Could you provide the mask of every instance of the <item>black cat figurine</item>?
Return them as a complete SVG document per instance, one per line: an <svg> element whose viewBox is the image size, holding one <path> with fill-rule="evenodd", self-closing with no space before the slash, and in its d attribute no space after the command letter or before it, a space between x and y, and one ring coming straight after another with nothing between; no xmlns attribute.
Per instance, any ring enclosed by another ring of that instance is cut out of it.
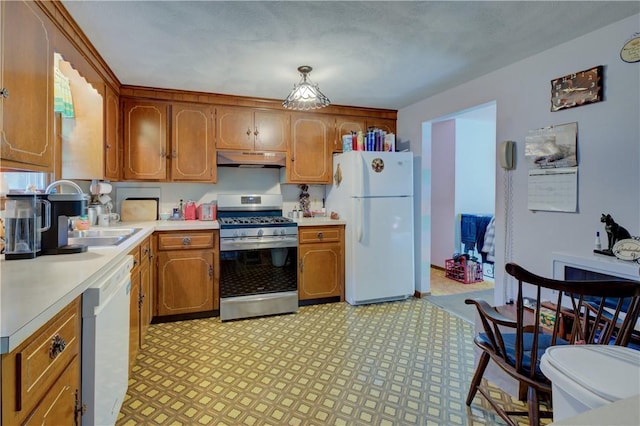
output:
<svg viewBox="0 0 640 426"><path fill-rule="evenodd" d="M605 229L608 239L608 247L606 250L602 250L603 254L607 254L612 255L612 249L615 243L620 240L630 238L630 233L623 227L617 224L613 219L610 214L601 214L601 222L605 224Z"/></svg>

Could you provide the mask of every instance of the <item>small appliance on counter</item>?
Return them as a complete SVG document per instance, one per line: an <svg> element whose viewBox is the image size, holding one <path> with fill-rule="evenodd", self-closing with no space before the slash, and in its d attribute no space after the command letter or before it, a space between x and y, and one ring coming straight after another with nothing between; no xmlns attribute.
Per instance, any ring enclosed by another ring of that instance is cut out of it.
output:
<svg viewBox="0 0 640 426"><path fill-rule="evenodd" d="M5 207L6 235L5 260L30 259L41 255L42 245L42 233L50 228L51 206L48 200L44 199L42 194L29 193L21 194L14 194L8 193ZM44 208L44 227L43 224L43 206Z"/></svg>
<svg viewBox="0 0 640 426"><path fill-rule="evenodd" d="M50 228L42 233L42 254L47 255L81 253L87 251L87 246L78 244L68 245L69 217L87 215L87 203L89 198L78 185L71 181L65 180L61 180L52 183L46 189L45 194L51 205L50 214ZM55 187L62 184L66 184L76 189L77 193L50 193Z"/></svg>
<svg viewBox="0 0 640 426"><path fill-rule="evenodd" d="M211 202L209 203L203 203L198 206L197 212L197 216L200 221L211 221L216 220L217 212L217 202Z"/></svg>

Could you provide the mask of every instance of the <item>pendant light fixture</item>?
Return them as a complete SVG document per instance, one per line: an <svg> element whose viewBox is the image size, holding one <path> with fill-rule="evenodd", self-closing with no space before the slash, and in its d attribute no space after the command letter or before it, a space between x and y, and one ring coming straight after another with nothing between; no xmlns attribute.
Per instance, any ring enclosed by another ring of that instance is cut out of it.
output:
<svg viewBox="0 0 640 426"><path fill-rule="evenodd" d="M301 79L299 83L294 85L293 90L282 104L284 108L295 110L306 110L322 108L330 105L330 100L319 90L318 85L312 83L310 79L308 79L308 74L312 71L312 67L304 65L297 68L301 75Z"/></svg>

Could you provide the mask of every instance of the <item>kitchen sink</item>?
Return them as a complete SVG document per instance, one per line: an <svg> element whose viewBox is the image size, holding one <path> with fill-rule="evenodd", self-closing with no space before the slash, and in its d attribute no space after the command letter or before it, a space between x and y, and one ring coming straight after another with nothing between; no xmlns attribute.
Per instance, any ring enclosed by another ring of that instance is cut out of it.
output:
<svg viewBox="0 0 640 426"><path fill-rule="evenodd" d="M121 243L142 229L143 228L93 228L95 229L69 231L68 236L68 244L77 244L89 246L114 246Z"/></svg>

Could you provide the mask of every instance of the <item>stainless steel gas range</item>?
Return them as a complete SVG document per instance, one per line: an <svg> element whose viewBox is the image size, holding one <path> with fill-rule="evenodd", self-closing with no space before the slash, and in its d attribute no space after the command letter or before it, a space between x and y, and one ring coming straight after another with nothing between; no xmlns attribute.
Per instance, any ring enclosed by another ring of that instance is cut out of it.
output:
<svg viewBox="0 0 640 426"><path fill-rule="evenodd" d="M298 308L297 269L297 259L298 233L297 224L288 218L282 217L282 196L277 194L247 195L219 194L218 199L218 221L220 225L220 317L221 321L269 315L296 312Z"/></svg>

